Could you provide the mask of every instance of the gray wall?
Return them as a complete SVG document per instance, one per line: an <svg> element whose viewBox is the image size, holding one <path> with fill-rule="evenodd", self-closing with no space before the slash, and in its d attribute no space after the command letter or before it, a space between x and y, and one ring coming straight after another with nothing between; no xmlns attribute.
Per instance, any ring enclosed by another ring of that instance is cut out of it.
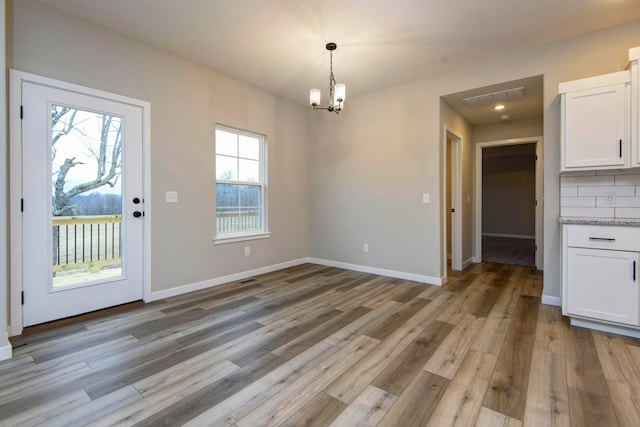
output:
<svg viewBox="0 0 640 427"><path fill-rule="evenodd" d="M246 84L150 46L85 23L31 0L14 1L11 67L16 69L149 101L151 105L151 270L151 285L154 292L306 257L308 252L308 215L307 150L309 133L306 109ZM216 122L268 135L268 145L270 238L258 241L214 245L215 181L213 135ZM165 204L164 193L169 190L179 192L179 204ZM251 256L245 257L242 250L245 245L251 245Z"/></svg>
<svg viewBox="0 0 640 427"><path fill-rule="evenodd" d="M348 107L337 123L312 122L312 136L310 150L310 256L398 270L435 278L443 277L445 265L441 249L446 233L442 226L443 212L441 193L443 179L442 140L443 119L440 112L439 96L536 75L544 76L544 219L544 292L546 301L559 303L561 275L560 229L557 218L559 211L560 116L558 82L618 71L630 47L640 45L640 21L607 30L508 55L395 86L351 98ZM360 252L361 242L366 239L371 243L369 255ZM419 198L422 193L431 193L431 203L424 206ZM465 165L474 156L471 149L463 152Z"/></svg>
<svg viewBox="0 0 640 427"><path fill-rule="evenodd" d="M444 276L442 245L446 234L442 227L443 137L442 95L540 74L544 76L544 150L545 154L544 265L545 297L560 297L560 229L557 222L558 213L560 112L557 91L558 82L617 71L629 48L640 44L640 22L634 23L478 63L351 98L345 111L338 118L316 113L162 51L81 22L40 5L35 0L21 0L14 3L11 67L150 101L152 118L152 289L161 290L307 256L400 271L435 278ZM213 129L215 121L269 135L271 239L252 243L252 257L242 257L242 244L213 246ZM179 205L163 204L165 190L179 191ZM463 150L463 166L472 170L473 148ZM431 194L431 204L421 204L421 193ZM370 243L370 253L362 253L362 242Z"/></svg>
<svg viewBox="0 0 640 427"><path fill-rule="evenodd" d="M482 211L482 235L501 235L507 237L521 237L534 238L535 231L535 144L526 144L521 146L487 147L483 149ZM526 151L520 148L527 147Z"/></svg>

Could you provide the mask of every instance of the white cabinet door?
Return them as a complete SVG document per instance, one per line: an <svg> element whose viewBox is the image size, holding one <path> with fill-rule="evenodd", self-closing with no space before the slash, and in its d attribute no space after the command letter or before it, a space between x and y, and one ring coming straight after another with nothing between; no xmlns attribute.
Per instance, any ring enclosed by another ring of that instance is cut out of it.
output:
<svg viewBox="0 0 640 427"><path fill-rule="evenodd" d="M567 311L569 315L581 316L631 325L638 325L639 294L638 289L638 267L640 259L640 254L636 252L617 251L568 247L567 252Z"/></svg>
<svg viewBox="0 0 640 427"><path fill-rule="evenodd" d="M618 84L563 93L563 170L571 170L604 167L623 167L627 166L629 143L626 130L627 125L628 83Z"/></svg>

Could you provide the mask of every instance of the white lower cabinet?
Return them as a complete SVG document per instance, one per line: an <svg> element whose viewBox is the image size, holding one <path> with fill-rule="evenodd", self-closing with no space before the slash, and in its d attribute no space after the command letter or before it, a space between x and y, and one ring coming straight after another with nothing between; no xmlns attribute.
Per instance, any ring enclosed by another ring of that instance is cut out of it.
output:
<svg viewBox="0 0 640 427"><path fill-rule="evenodd" d="M567 278L568 282L567 311L571 314L631 325L638 325L638 285L635 273L640 257L639 253L611 250L602 250L582 248L568 248L568 267Z"/></svg>
<svg viewBox="0 0 640 427"><path fill-rule="evenodd" d="M640 301L638 268L640 267L640 229L631 227L564 225L563 294L563 313L575 319L594 321L603 325L621 325L637 328L640 334Z"/></svg>

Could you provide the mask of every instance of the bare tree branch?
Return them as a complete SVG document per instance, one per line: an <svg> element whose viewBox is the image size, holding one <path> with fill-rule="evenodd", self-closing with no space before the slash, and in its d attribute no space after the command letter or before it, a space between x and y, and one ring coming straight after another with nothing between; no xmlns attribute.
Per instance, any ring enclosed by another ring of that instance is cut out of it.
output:
<svg viewBox="0 0 640 427"><path fill-rule="evenodd" d="M75 157L65 160L59 168L54 185L53 215L57 216L74 214L70 201L76 195L107 185L113 188L119 179L120 173L122 138L121 120L116 119L112 116L100 115L101 120L100 139L99 146L95 150L89 145L89 151L96 161L96 179L76 185L65 192L64 188L67 181L67 175L73 167L84 163L75 161ZM65 124L65 128L52 139L67 135L74 127L75 115L78 110L74 109L69 122ZM62 107L61 111L52 113L52 120L60 120L68 111L62 113L63 109L69 107ZM113 133L112 128L116 132L113 145L109 151L109 138Z"/></svg>
<svg viewBox="0 0 640 427"><path fill-rule="evenodd" d="M71 116L68 122L64 123L63 129L58 131L55 135L52 136L52 146L54 146L62 136L68 135L74 127L75 116L76 116L78 109L71 109L70 107L54 106L52 110L52 128L53 130L56 126L69 111L72 111Z"/></svg>

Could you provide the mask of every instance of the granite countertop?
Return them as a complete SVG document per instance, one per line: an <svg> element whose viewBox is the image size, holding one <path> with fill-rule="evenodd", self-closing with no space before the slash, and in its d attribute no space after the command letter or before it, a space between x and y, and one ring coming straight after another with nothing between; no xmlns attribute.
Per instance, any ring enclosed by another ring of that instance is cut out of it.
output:
<svg viewBox="0 0 640 427"><path fill-rule="evenodd" d="M560 216L558 219L561 224L593 225L604 225L617 226L636 227L640 227L640 218L602 218L580 217L566 217Z"/></svg>

